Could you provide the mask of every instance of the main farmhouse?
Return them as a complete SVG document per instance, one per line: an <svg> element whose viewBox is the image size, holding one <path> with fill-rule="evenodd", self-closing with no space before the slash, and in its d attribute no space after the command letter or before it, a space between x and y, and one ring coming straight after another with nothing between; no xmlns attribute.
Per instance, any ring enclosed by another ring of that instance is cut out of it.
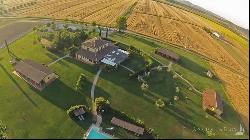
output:
<svg viewBox="0 0 250 140"><path fill-rule="evenodd" d="M98 64L102 63L113 66L117 66L118 65L122 62L128 58L129 54L128 52L121 49L117 46L112 43L112 42L95 37L84 42L82 44L81 48L77 51L75 55L76 59L77 59L85 63L94 64Z"/></svg>

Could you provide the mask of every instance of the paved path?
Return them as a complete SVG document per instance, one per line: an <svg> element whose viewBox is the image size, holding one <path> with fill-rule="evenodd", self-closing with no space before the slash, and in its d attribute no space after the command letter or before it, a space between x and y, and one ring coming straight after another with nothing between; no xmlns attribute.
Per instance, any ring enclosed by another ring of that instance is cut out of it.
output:
<svg viewBox="0 0 250 140"><path fill-rule="evenodd" d="M91 90L91 98L94 102L94 93L96 84L98 80L99 76L102 71L102 68L100 68L97 73L93 82Z"/></svg>
<svg viewBox="0 0 250 140"><path fill-rule="evenodd" d="M98 127L100 127L100 126L102 122L102 116L101 115L97 115L97 120L95 125Z"/></svg>
<svg viewBox="0 0 250 140"><path fill-rule="evenodd" d="M200 94L202 94L202 92L201 92L194 87L190 82L179 74L177 72L173 71L174 73L175 74L184 81L188 84L189 84L191 88L195 91Z"/></svg>
<svg viewBox="0 0 250 140"><path fill-rule="evenodd" d="M70 56L68 55L70 54L66 54L66 55L62 57L57 59L57 60L54 61L47 65L50 66L65 58Z"/></svg>

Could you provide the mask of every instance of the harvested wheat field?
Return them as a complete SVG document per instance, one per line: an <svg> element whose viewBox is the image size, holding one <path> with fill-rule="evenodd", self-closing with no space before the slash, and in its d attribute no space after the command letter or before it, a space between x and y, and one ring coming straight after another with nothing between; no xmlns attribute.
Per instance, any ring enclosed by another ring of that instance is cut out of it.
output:
<svg viewBox="0 0 250 140"><path fill-rule="evenodd" d="M212 59L220 63L222 63L235 70L241 73L246 73L243 68L239 65L237 63L221 46L218 41L212 37L206 32L204 31L202 27L208 27L208 24L202 21L201 18L191 13L157 2L150 0L141 0L137 5L128 20L128 29L135 32L154 37L161 40L179 45L203 55Z"/></svg>
<svg viewBox="0 0 250 140"><path fill-rule="evenodd" d="M228 70L213 63L210 63L210 64L220 79L224 80L223 81L224 86L225 86L228 97L232 102L235 108L239 113L244 123L245 124L246 124L248 130L249 118L249 87L248 82L249 84L249 79L238 75Z"/></svg>
<svg viewBox="0 0 250 140"><path fill-rule="evenodd" d="M129 7L134 4L137 0L80 0L82 1L76 0L45 0L41 1L38 1L37 5L32 6L28 9L20 10L17 13L17 15L28 17L47 17L55 19L66 19L80 21L88 22L90 23L95 22L102 25L111 26L115 26L115 25L117 18L124 14Z"/></svg>

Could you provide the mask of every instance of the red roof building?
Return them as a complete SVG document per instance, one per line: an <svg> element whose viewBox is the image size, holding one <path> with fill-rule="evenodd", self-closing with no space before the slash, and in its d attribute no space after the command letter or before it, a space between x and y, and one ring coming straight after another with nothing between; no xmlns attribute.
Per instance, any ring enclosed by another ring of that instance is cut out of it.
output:
<svg viewBox="0 0 250 140"><path fill-rule="evenodd" d="M220 116L223 112L223 108L222 101L219 95L216 91L212 90L205 90L202 95L202 106L204 110L209 111L210 111L216 114L216 116Z"/></svg>

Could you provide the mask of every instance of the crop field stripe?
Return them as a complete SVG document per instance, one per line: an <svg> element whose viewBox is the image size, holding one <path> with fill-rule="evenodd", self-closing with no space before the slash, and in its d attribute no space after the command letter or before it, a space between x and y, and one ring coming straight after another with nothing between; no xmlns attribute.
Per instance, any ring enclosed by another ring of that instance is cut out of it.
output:
<svg viewBox="0 0 250 140"><path fill-rule="evenodd" d="M112 3L112 4L104 7L100 9L92 11L93 12L89 14L84 17L85 18L86 18L91 15L97 12L112 6L121 2L122 1L124 0L121 0L115 3Z"/></svg>
<svg viewBox="0 0 250 140"><path fill-rule="evenodd" d="M157 41L167 45L170 45L179 49L181 49L189 52L195 55L199 56L203 59L207 61L210 61L230 71L233 73L234 73L245 78L249 78L249 76L239 72L226 65L222 64L219 62L213 59L202 54L195 51L185 49L183 46L169 42L165 41L163 41L160 39L153 37L149 35L144 34L135 32L132 30L128 30L130 33L134 34L138 34L138 35L146 37Z"/></svg>
<svg viewBox="0 0 250 140"><path fill-rule="evenodd" d="M125 11L132 5L137 1L134 0L127 0L120 2L116 3L113 5L107 7L88 16L89 17L84 18L84 20L90 22L97 21L100 23L98 24L104 25L115 26L115 23L118 17L123 15L124 11Z"/></svg>
<svg viewBox="0 0 250 140"><path fill-rule="evenodd" d="M78 4L66 9L62 10L60 16L64 17L65 15L65 17L72 16L72 14L79 10L81 10L85 7L82 6L86 5L91 2L95 2L95 0L91 1L87 0L83 0L85 1L82 1Z"/></svg>
<svg viewBox="0 0 250 140"><path fill-rule="evenodd" d="M184 47L186 46L191 48L193 50L206 56L210 57L215 61L220 63L224 62L232 69L242 74L242 70L238 69L239 67L236 61L234 61L231 57L227 55L227 52L223 53L218 53L225 51L216 40L206 33L203 30L200 26L197 28L196 24L192 23L188 26L186 27L185 28L183 24L181 24L177 21L172 20L173 23L168 23L169 25L162 24L164 25L163 29L164 28L165 33L158 34L160 32L155 30L162 30L162 28L157 29L155 28L159 26L159 22L160 21L155 18L154 22L151 21L152 17L147 14L153 14L156 18L158 14L144 12L144 10L139 10L146 15L139 14L135 15L138 17L137 20L127 20L134 22L131 24L129 23L128 29L143 34L150 35L156 38L164 40L171 41L172 43L180 45ZM143 9L153 10L147 7L148 6L154 6L156 5L151 5L147 3L151 1L142 1L136 6L147 5L143 7L145 8ZM133 12L137 12L138 11L136 10L141 9L136 7ZM168 34L166 35L170 37L165 38L167 30L169 30ZM136 13L134 13L130 16L134 19L133 14L136 14ZM162 23L166 23L164 18L161 19L165 22ZM209 49L211 45L213 49ZM189 36L185 35L189 34ZM198 46L195 44L199 44ZM174 23L175 25L172 24Z"/></svg>
<svg viewBox="0 0 250 140"><path fill-rule="evenodd" d="M191 13L195 15L210 21L220 25L221 26L225 28L226 28L232 32L236 32L230 28L226 27L222 24L218 22L217 22L210 18L204 15L204 13L199 12L198 14L197 12L186 8L182 6L178 6L175 4L169 2L165 2L156 0L153 0L167 5L180 9L181 10L187 11L185 12ZM248 39L246 39L246 38L242 36L237 33L236 35L237 35L246 41L248 41Z"/></svg>
<svg viewBox="0 0 250 140"><path fill-rule="evenodd" d="M174 18L165 16L157 15L148 13L136 12L135 13L147 15L158 17L165 18L177 21L181 22L185 24L188 24L202 28L203 26L197 24L191 23L193 22L188 22L183 20L177 19L179 18Z"/></svg>

